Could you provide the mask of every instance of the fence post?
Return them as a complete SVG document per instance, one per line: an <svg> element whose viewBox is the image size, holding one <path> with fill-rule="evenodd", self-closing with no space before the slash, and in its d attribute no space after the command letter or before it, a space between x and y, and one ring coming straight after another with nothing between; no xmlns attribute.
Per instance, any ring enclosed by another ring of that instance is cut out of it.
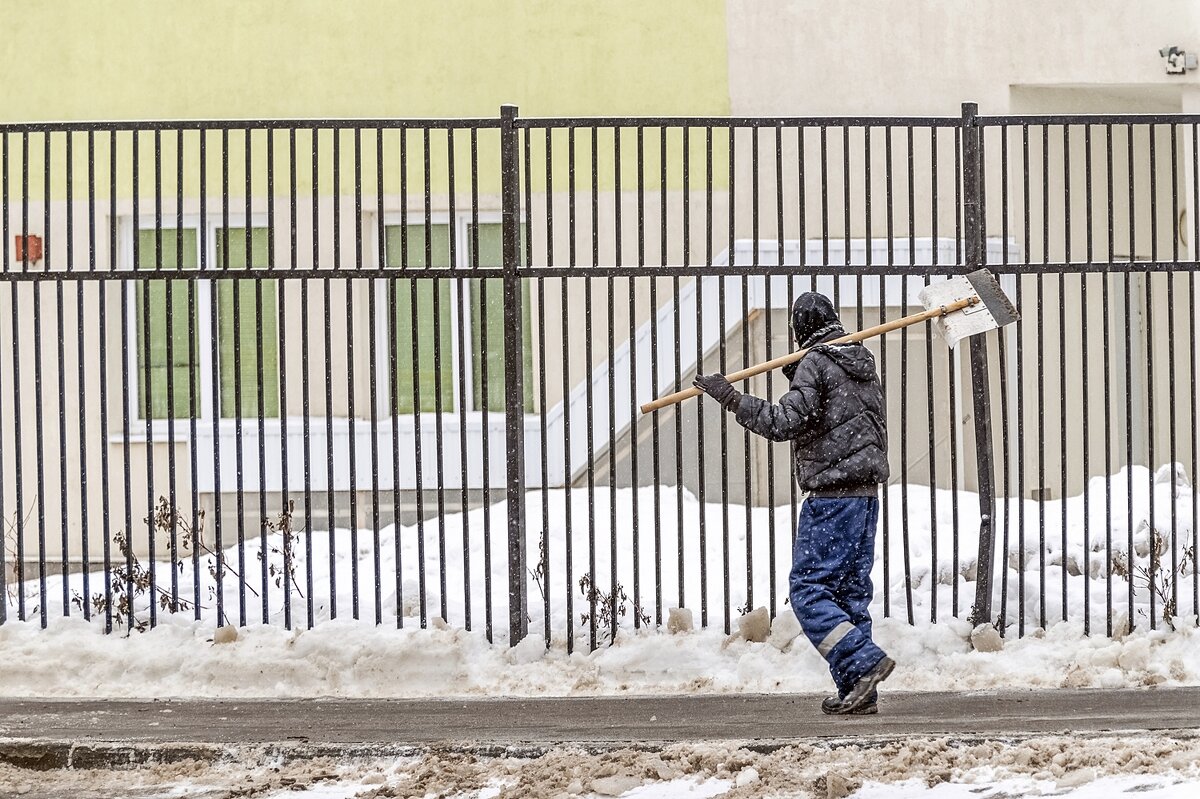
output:
<svg viewBox="0 0 1200 799"><path fill-rule="evenodd" d="M971 625L990 622L993 572L994 530L993 526L995 499L993 445L991 425L989 369L985 335L977 335L970 338L970 356L977 462L980 515L976 588L976 595L970 618ZM964 228L966 268L973 271L984 266L985 221L982 217L981 142L982 130L976 123L977 103L962 103Z"/></svg>
<svg viewBox="0 0 1200 799"><path fill-rule="evenodd" d="M520 216L520 181L515 122L518 108L513 105L502 105L501 110L501 141L503 288L507 502L508 538L509 642L513 646L525 638L528 629L525 536L524 403L522 321L523 317L521 281L518 273L520 248L519 222Z"/></svg>

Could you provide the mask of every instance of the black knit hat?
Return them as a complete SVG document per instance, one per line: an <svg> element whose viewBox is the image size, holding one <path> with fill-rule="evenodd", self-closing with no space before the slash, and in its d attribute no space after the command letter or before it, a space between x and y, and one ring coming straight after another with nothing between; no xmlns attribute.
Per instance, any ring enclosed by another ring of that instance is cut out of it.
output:
<svg viewBox="0 0 1200 799"><path fill-rule="evenodd" d="M844 335L845 331L831 302L826 296L816 292L806 292L798 297L792 307L791 316L792 331L798 346L802 348L811 347L833 334Z"/></svg>

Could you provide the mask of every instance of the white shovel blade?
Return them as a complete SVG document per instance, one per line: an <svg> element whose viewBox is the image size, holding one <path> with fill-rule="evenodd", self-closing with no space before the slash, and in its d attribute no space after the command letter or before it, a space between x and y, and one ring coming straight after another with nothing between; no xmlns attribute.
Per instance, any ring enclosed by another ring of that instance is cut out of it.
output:
<svg viewBox="0 0 1200 799"><path fill-rule="evenodd" d="M984 304L981 302L973 306L934 319L934 325L949 346L954 348L960 340L997 328L998 324ZM919 297L925 308L931 310L961 300L977 296L977 292L965 276L957 276L946 280L932 283L921 290Z"/></svg>

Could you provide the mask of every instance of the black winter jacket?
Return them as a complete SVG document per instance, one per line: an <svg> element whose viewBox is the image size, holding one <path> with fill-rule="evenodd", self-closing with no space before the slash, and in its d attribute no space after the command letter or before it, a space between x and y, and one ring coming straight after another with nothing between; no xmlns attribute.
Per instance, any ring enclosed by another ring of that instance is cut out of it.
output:
<svg viewBox="0 0 1200 799"><path fill-rule="evenodd" d="M791 441L798 484L803 491L816 492L861 489L886 481L889 475L884 401L873 356L865 346L854 344L818 344L799 363L788 391L777 404L752 396L742 396L735 418L743 427L772 441Z"/></svg>

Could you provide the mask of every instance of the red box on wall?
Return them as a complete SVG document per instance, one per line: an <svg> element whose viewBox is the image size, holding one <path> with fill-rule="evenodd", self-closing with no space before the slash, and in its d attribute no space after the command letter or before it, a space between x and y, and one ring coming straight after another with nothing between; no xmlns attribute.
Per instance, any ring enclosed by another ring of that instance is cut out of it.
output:
<svg viewBox="0 0 1200 799"><path fill-rule="evenodd" d="M27 261L30 263L36 263L42 259L43 255L43 242L41 237L36 235L22 236L18 234L15 238L15 260L19 263Z"/></svg>

